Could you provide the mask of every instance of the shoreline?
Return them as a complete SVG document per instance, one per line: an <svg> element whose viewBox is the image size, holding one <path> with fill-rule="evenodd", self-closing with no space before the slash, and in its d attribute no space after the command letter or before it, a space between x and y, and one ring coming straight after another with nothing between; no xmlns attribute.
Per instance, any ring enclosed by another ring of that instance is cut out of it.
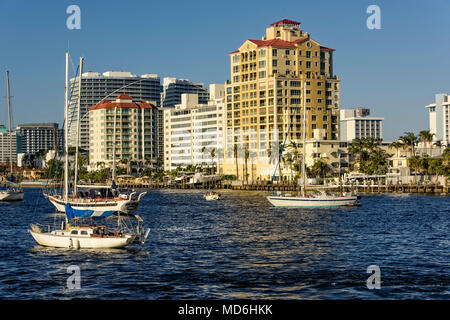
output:
<svg viewBox="0 0 450 320"><path fill-rule="evenodd" d="M210 190L210 189L222 191L226 190L241 191L253 191L267 192L268 188L268 183L248 184L224 184L220 183L216 184L199 184L195 185L189 184L170 185L162 183L151 183L147 184L137 183L120 183L117 188L124 188L144 190ZM344 185L342 190L350 190L351 186L359 194L422 194L449 195L449 187L445 186L430 184L427 185L413 184L397 185L358 185L354 186ZM297 185L281 184L271 186L271 191L291 192L294 193L299 191ZM331 192L340 190L340 186L311 185L306 187L306 191L312 191L316 189L321 189L325 188L330 190ZM44 183L37 182L33 183L18 184L23 188L43 188L50 186Z"/></svg>

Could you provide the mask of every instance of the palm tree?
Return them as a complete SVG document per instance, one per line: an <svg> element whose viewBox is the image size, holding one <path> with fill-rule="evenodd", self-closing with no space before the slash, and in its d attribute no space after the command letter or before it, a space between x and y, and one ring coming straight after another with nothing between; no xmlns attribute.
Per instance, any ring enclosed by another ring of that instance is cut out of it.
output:
<svg viewBox="0 0 450 320"><path fill-rule="evenodd" d="M430 174L435 174L435 183L437 183L439 175L443 173L443 159L439 158L437 159L430 159L429 163L428 170Z"/></svg>
<svg viewBox="0 0 450 320"><path fill-rule="evenodd" d="M238 160L238 147L236 143L236 138L234 143L233 150L234 154L236 169L236 178L238 181L239 177Z"/></svg>
<svg viewBox="0 0 450 320"><path fill-rule="evenodd" d="M397 159L399 156L399 149L405 145L399 141L395 141L393 142L388 146L391 148L395 148L397 153Z"/></svg>
<svg viewBox="0 0 450 320"><path fill-rule="evenodd" d="M416 179L417 173L417 172L421 167L421 158L417 156L413 156L408 159L408 165L410 169L414 170L414 183L418 182L417 181Z"/></svg>
<svg viewBox="0 0 450 320"><path fill-rule="evenodd" d="M417 143L418 139L418 138L414 133L410 132L404 132L405 135L400 137L399 140L401 140L404 144L409 146L411 148L412 156L415 156L415 144Z"/></svg>
<svg viewBox="0 0 450 320"><path fill-rule="evenodd" d="M353 155L357 160L359 166L358 170L361 170L362 164L366 157L364 140L357 138L356 138L348 145L348 149L349 153Z"/></svg>
<svg viewBox="0 0 450 320"><path fill-rule="evenodd" d="M214 161L216 149L214 148L213 148L210 153L212 160L212 174L214 174Z"/></svg>
<svg viewBox="0 0 450 320"><path fill-rule="evenodd" d="M202 167L204 163L204 156L206 148L204 145L201 149L202 155Z"/></svg>
<svg viewBox="0 0 450 320"><path fill-rule="evenodd" d="M326 174L330 172L330 169L327 163L322 160L318 159L311 168L312 174L316 176L316 178L319 177L325 178Z"/></svg>
<svg viewBox="0 0 450 320"><path fill-rule="evenodd" d="M250 155L248 147L246 145L244 152L245 168L245 176L246 182L248 185L248 160Z"/></svg>
<svg viewBox="0 0 450 320"><path fill-rule="evenodd" d="M418 136L420 141L427 144L427 147L429 147L429 146L433 140L433 138L435 134L430 132L430 130L421 130Z"/></svg>

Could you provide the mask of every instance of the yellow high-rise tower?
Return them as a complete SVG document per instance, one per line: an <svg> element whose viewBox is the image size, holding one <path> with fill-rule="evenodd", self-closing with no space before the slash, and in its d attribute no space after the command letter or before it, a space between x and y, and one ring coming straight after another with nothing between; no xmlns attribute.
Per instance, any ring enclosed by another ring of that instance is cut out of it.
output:
<svg viewBox="0 0 450 320"><path fill-rule="evenodd" d="M262 40L247 40L235 51L230 53L231 77L226 86L226 124L227 136L225 147L224 173L238 175L239 179L249 180L268 179L273 173L273 169L277 159L276 155L288 132L285 148L300 145L301 148L304 85L306 85L306 107L307 119L306 138L317 138L331 140L339 140L339 78L333 74L333 49L324 46L312 39L308 33L300 29L300 22L285 19L271 24Z"/></svg>

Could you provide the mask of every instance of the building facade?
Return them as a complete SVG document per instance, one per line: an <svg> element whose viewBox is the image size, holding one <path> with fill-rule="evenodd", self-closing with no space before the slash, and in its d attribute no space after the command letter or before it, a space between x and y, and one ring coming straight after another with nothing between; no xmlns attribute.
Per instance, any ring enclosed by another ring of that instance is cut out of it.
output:
<svg viewBox="0 0 450 320"><path fill-rule="evenodd" d="M132 161L137 162L148 163L154 161L156 157L156 102L134 102L132 97L126 94L120 94L112 101L106 99L95 105L89 109L90 136L89 163L90 170L94 170L98 169L99 165L103 166L112 167L115 149L115 159L117 164L122 160L128 163Z"/></svg>
<svg viewBox="0 0 450 320"><path fill-rule="evenodd" d="M340 134L341 140L349 142L353 141L355 139L360 139L372 137L373 138L380 141L383 139L383 132L382 121L385 119L381 117L370 117L370 109L360 108L356 108L352 109L344 109L340 110Z"/></svg>
<svg viewBox="0 0 450 320"><path fill-rule="evenodd" d="M6 131L7 132L0 132L0 163L4 165L7 165L11 160L13 163L17 163L17 154L18 144L17 133L13 131L14 132L10 132Z"/></svg>
<svg viewBox="0 0 450 320"><path fill-rule="evenodd" d="M230 66L231 78L226 85L226 121L227 139L225 147L226 158L224 165L226 173L233 174L236 162L249 161L250 156L257 177L266 176L273 168L269 161L286 137L288 141L301 142L303 130L302 117L304 89L306 85L306 138L314 138L314 129L324 129L326 140L339 140L338 126L339 118L339 77L333 73L333 49L326 47L310 37L308 33L300 29L300 22L285 19L271 24L262 40L247 39L237 50L230 53ZM237 177L242 179L242 174Z"/></svg>
<svg viewBox="0 0 450 320"><path fill-rule="evenodd" d="M134 75L129 72L108 71L102 74L95 72L87 72L82 74L81 89L80 112L80 141L79 145L81 149L89 150L89 116L87 116L88 109L103 100L108 98L115 97L121 93L127 94L133 97L134 101L151 101L156 102L156 107L160 106L160 78L154 74L145 74L140 76ZM77 110L77 105L79 93L79 78L74 78L69 81L71 81L69 109L69 146L75 146L77 138L77 123L78 119Z"/></svg>
<svg viewBox="0 0 450 320"><path fill-rule="evenodd" d="M18 134L18 153L33 154L51 149L55 150L56 148L63 149L64 134L64 130L59 128L57 123L38 123L34 124L20 124L16 127L16 131Z"/></svg>
<svg viewBox="0 0 450 320"><path fill-rule="evenodd" d="M434 134L433 141L441 141L442 144L449 146L450 144L449 124L450 102L450 95L442 93L435 95L435 102L424 107L428 108L429 118L429 128L430 132Z"/></svg>
<svg viewBox="0 0 450 320"><path fill-rule="evenodd" d="M161 87L161 106L164 108L160 110L159 117L159 145L160 145L159 152L160 159L164 159L164 128L163 123L164 111L162 110L168 109L175 108L175 106L182 103L181 96L182 98L182 94L197 94L199 104L207 104L209 99L209 94L207 89L203 85L203 83L198 83L192 82L187 79L179 79L172 77L166 77L163 79L163 83Z"/></svg>
<svg viewBox="0 0 450 320"><path fill-rule="evenodd" d="M211 97L207 104L200 103L198 94L182 94L181 103L174 106L176 108L164 108L164 170L171 170L189 165L213 166L218 168L220 173L220 165L223 158L224 102L224 98L225 92L223 84L210 84L210 91ZM214 157L210 157L213 150Z"/></svg>

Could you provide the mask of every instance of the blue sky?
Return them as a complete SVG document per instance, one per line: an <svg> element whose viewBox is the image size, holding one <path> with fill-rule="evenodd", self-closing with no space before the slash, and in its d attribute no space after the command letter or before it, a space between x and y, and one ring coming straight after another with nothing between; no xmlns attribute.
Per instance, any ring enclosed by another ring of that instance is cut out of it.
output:
<svg viewBox="0 0 450 320"><path fill-rule="evenodd" d="M62 122L64 91L64 53L69 46L72 59L75 65L80 55L86 57L84 70L102 72L112 70L130 71L135 74L155 73L162 77L169 76L186 78L206 84L221 83L230 78L228 53L235 50L247 39L260 39L270 23L286 18L301 22L301 27L322 44L335 49L334 72L341 77L341 109L356 106L371 108L373 115L384 117L384 140L393 140L406 131L417 132L428 127L428 117L424 106L432 102L436 93L450 93L450 21L450 0L425 1L413 0L367 1L363 0L283 1L182 1L178 0L120 1L42 1L0 0L0 123L7 123L6 103L5 68L9 68L13 101L14 123L35 122ZM81 30L67 30L66 25L66 7L76 3L81 9ZM365 26L368 15L365 10L372 3L381 8L381 30L370 30Z"/></svg>

